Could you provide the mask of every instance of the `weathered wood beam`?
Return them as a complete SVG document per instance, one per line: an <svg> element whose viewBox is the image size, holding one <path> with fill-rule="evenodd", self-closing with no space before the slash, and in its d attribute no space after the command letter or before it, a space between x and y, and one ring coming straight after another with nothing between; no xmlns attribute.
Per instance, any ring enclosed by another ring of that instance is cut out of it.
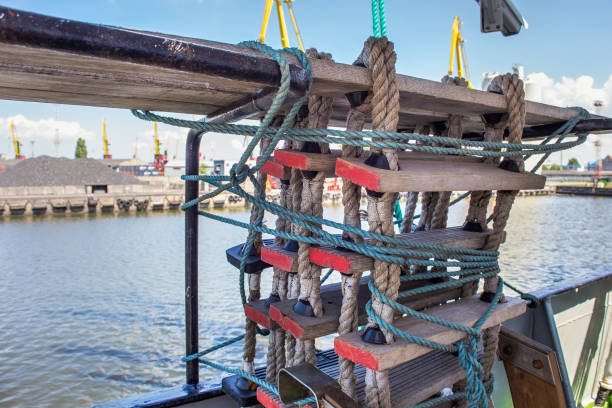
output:
<svg viewBox="0 0 612 408"><path fill-rule="evenodd" d="M17 100L155 110L202 114L207 114L263 88L278 85L280 73L276 62L268 56L246 47L183 37L78 22L0 7L0 98ZM484 113L504 112L507 105L503 96L398 74L397 79L401 98L400 126L404 128L446 119L449 113L459 113L468 116L469 130L479 130L478 116ZM371 75L366 68L320 60L312 60L313 92L335 96L334 121L341 124L348 110L344 93L368 90L371 86ZM527 102L527 124L538 125L564 121L578 114L577 110ZM306 87L307 75L293 56L289 56L293 88L299 91Z"/></svg>

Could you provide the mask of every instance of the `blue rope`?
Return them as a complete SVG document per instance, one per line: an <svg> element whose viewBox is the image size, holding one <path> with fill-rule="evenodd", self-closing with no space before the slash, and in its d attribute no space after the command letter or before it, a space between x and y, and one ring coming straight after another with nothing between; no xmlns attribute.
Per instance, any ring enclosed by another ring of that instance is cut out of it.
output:
<svg viewBox="0 0 612 408"><path fill-rule="evenodd" d="M422 273L402 276L401 280L406 281L436 278L450 278L442 283L432 284L400 292L398 299L445 288L458 287L468 282L499 275L498 252L440 246L389 237L285 208L265 200L265 189L254 176L268 160L281 140L305 141L366 147L389 148L480 157L509 157L543 155L533 171L552 153L584 143L587 134L578 134L573 141L564 141L577 123L589 114L583 110L538 144L480 142L406 133L371 131L353 131L330 129L297 129L291 127L307 96L297 99L279 127L270 126L274 117L278 115L290 89L290 68L284 54L291 54L297 57L308 76L308 85L313 84L309 62L301 51L293 48L278 51L258 42L246 42L241 44L256 49L270 56L278 63L281 74L280 85L271 105L259 126L211 123L162 116L148 111L131 111L138 118L201 131L241 135L252 137L237 163L233 165L228 176L195 175L181 176L186 181L203 181L214 187L212 191L184 204L181 209L192 207L225 191L239 195L254 206L257 213L255 222L250 224L201 210L197 212L202 216L246 229L249 233L240 266L239 285L242 304L246 303L244 284L246 259L258 234L264 233L305 243L343 247L378 260L405 265L435 266L457 270ZM424 402L413 408L427 408L436 403L466 398L470 407L487 406L487 393L492 388L483 382L483 370L477 358L478 344L481 338L480 328L491 314L501 295L504 281L500 278L497 292L487 310L473 327L456 324L409 308L381 293L372 280L368 284L371 294L382 302L403 314L465 333L465 338L452 345L445 345L403 332L384 320L373 311L371 299L365 306L370 320L380 327L407 341L434 349L457 353L460 365L467 373L467 384L465 392ZM203 358L207 354L243 339L242 334L198 353L183 358L183 362L195 359L208 366L242 376L274 393L279 393L277 388L242 370L234 369ZM263 225L263 218L266 211L302 227L311 232L309 237L268 228ZM386 36L386 29L383 0L372 0L374 35ZM383 246L346 241L322 228L329 227L387 244ZM247 161L264 138L270 139L269 145L260 155L260 159L254 167L248 167ZM249 194L240 185L248 179L254 185L254 194ZM470 195L468 191L452 201L451 206ZM331 268L321 280L325 281L332 273ZM258 329L258 334L266 335L270 331ZM401 219L401 209L395 213Z"/></svg>

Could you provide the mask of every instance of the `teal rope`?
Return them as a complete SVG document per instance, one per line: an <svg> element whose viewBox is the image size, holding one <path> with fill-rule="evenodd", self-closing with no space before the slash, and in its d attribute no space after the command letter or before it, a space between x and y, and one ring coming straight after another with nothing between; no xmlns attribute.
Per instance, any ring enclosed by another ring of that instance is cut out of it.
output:
<svg viewBox="0 0 612 408"><path fill-rule="evenodd" d="M387 35L386 19L384 7L384 0L372 0L371 3L372 12L373 30L373 35L375 38L386 37Z"/></svg>

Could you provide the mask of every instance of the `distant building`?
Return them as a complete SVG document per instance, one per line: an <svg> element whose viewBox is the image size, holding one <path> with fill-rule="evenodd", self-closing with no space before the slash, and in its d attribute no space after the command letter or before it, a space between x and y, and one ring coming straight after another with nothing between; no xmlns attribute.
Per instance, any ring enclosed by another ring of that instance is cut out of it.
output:
<svg viewBox="0 0 612 408"><path fill-rule="evenodd" d="M612 171L612 155L607 155L607 156L594 162L590 163L588 163L587 168L589 171L593 171L597 170L597 168L600 162L602 163L602 167L601 170L604 171Z"/></svg>

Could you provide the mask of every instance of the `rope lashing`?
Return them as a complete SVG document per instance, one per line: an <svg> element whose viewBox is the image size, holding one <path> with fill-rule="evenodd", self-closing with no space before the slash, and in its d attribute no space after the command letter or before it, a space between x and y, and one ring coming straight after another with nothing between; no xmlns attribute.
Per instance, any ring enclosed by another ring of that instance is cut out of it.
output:
<svg viewBox="0 0 612 408"><path fill-rule="evenodd" d="M456 286L495 276L499 273L497 249L488 251L446 247L393 238L392 208L385 200L376 210L389 215L390 234L385 228L376 227L371 231L361 230L360 223L342 224L323 219L320 214L298 212L298 205L288 205L288 201L299 204L302 198L294 192L280 205L265 201L264 187L255 175L269 158L281 139L291 148L298 148L304 142L327 143L340 143L344 149L369 147L373 152L381 152L392 166L397 156L393 157L396 149L443 154L453 154L489 158L521 158L539 154L545 155L583 143L587 135L579 134L574 141L564 141L578 121L587 115L583 112L573 118L538 145L489 141L482 142L407 133L397 133L392 119L395 103L372 111L373 123L379 123L373 131L363 131L363 124L345 130L299 127L296 118L306 98L299 99L288 112L281 112L280 107L288 92L289 66L282 52L296 55L306 71L310 73L308 60L296 50L273 51L259 43L251 45L271 56L278 62L281 73L281 84L270 109L259 126L223 124L172 118L145 111L131 111L139 118L198 130L248 136L252 138L240 160L232 169L229 176L182 176L187 181L203 181L211 185L211 191L183 205L183 210L226 191L239 195L258 209L253 223L248 223L200 210L199 215L244 228L250 231L245 248L245 255L257 244L256 236L261 233L269 233L276 237L278 243L293 239L299 243L326 245L342 247L370 257L380 264L388 263L385 276L393 276L389 269L401 265L416 265L449 269L423 273L419 275L405 275L391 283L387 280L380 286L374 278L369 284L373 299L365 306L370 322L380 327L390 338L398 337L433 348L458 353L460 363L468 372L465 392L458 392L450 397L443 397L440 401L458 400L464 397L471 404L487 404L486 397L493 379L486 380L486 364L477 360L475 347L482 336L479 330L501 295L502 284L497 285L497 290L488 310L474 327L460 327L407 308L396 300L420 293ZM468 336L460 343L449 346L426 341L399 330L390 323L386 312L394 310L463 332ZM244 370L235 370L202 358L209 350L221 348L221 344L185 359L199 358L202 364L241 375L273 392L277 392L275 386L259 380ZM454 279L401 292L388 290L401 280L428 279L436 277L445 277ZM387 407L389 401L385 376L374 372L367 375L370 385L383 391L376 395L376 404ZM277 221L278 229L266 228L261 220L266 211L286 221ZM263 145L259 162L251 168L245 163L258 145ZM246 303L244 284L245 257L241 264L239 283L242 303ZM287 284L287 299L293 290L296 298L299 293L299 280L292 286L289 274ZM249 194L240 185L249 179L254 186L254 194ZM330 233L324 227L334 228L343 232L343 239ZM272 120L279 115L285 115L281 124L273 126ZM388 92L392 81L387 81L377 88ZM281 277L276 275L274 287L282 291ZM419 408L431 406L429 401L418 405ZM287 191L295 190L292 179ZM385 48L384 56L389 60L389 49ZM368 211L369 216L377 218L376 212ZM347 319L354 331L354 320ZM344 285L345 293L353 290ZM287 351L291 337L287 336ZM263 335L268 331L256 329ZM373 107L380 103L372 100ZM281 366L276 363L275 372ZM382 43L387 39L376 39ZM266 148L264 140L270 144Z"/></svg>

